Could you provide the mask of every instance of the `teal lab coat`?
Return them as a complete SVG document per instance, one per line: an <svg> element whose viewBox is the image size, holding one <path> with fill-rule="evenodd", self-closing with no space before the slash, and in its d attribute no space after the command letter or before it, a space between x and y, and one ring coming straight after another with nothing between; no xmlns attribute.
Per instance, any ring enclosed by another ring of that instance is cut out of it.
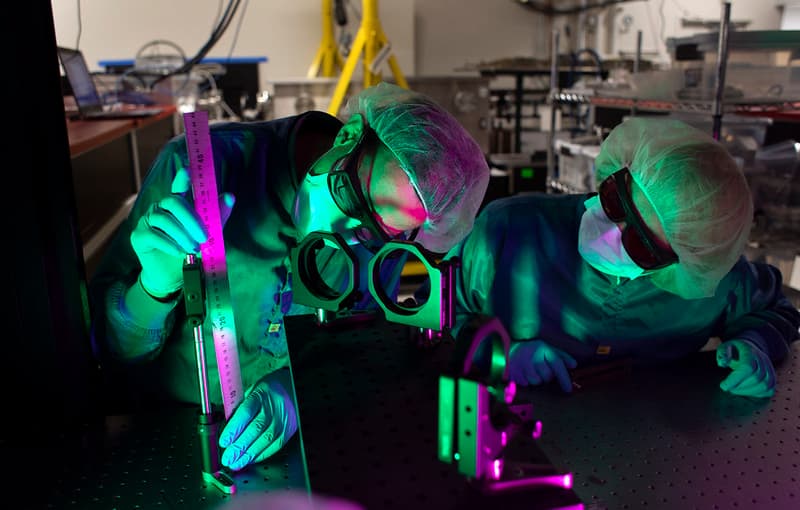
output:
<svg viewBox="0 0 800 510"><path fill-rule="evenodd" d="M341 124L336 118L321 112L310 112L297 116L261 122L212 124L210 131L219 193L232 192L237 201L223 231L230 288L243 384L245 389L265 375L287 365L288 357L283 317L290 314L313 313L309 308L293 304L289 253L298 240L291 213L299 182L291 156L294 129L302 123L310 123L335 135ZM102 362L125 374L118 378L150 398L196 403L200 399L192 327L185 319L183 304L176 301L165 323L156 328L145 328L132 322L122 303L123 292L136 281L141 267L130 243L130 235L140 218L150 206L169 194L172 181L179 164L188 167L185 138L179 135L164 147L151 167L131 213L118 230L90 285L95 350ZM221 396L211 328L206 320L204 335L211 402L220 404ZM326 283L342 282L347 268L339 250L323 263L323 253L318 256ZM360 246L352 246L359 260L364 299L354 307L365 309L375 307L367 289L367 267L372 254ZM390 296L397 291L403 260L399 259L382 265L381 281Z"/></svg>
<svg viewBox="0 0 800 510"><path fill-rule="evenodd" d="M488 204L478 217L471 234L447 253L446 258L458 257L462 260L457 274L456 335L471 313L498 316L514 340L541 339L573 355L581 365L622 357L648 361L668 361L699 351L713 336L725 340L736 338L748 339L764 350L775 363L787 356L789 343L797 339L800 314L781 292L781 273L771 265L750 262L742 257L722 280L713 296L689 301L654 286L646 275L632 280L607 275L596 270L584 261L578 251L578 233L587 195L529 194L500 199Z"/></svg>

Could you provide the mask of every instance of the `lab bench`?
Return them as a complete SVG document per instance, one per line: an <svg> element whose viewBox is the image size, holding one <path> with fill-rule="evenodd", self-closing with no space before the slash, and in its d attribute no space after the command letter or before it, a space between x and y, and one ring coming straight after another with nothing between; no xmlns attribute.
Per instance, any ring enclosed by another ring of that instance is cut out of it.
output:
<svg viewBox="0 0 800 510"><path fill-rule="evenodd" d="M43 508L192 508L247 509L265 505L283 493L306 493L348 500L369 509L580 508L596 510L634 508L796 508L800 503L800 410L800 342L793 343L788 360L777 366L778 390L771 399L752 399L723 392L718 385L729 371L716 367L714 352L701 352L680 361L656 366L621 365L605 372L573 372L573 381L582 383L569 395L551 385L518 389L515 401L532 404L533 416L543 424L535 448L506 451L506 459L523 460L533 457L573 476L572 488L536 487L487 496L477 484L437 458L437 378L452 357L453 345L447 341L424 348L415 343L409 327L378 320L340 327L319 327L311 315L299 315L286 318L295 395L299 406L300 431L276 456L236 474L237 492L229 496L201 482L194 407L172 407L139 414L99 417L78 430L55 428L52 444L21 445L5 440L1 445L23 471L38 473L29 480L38 490L22 493L23 500L41 502Z"/></svg>
<svg viewBox="0 0 800 510"><path fill-rule="evenodd" d="M311 489L354 500L371 508L555 508L577 499L576 508L608 509L641 508L793 508L800 505L800 480L797 467L800 455L800 343L794 342L789 359L777 367L778 391L772 399L752 399L723 392L718 385L730 370L717 368L713 352L701 352L686 359L659 366L634 365L608 372L605 376L584 376L582 388L565 395L554 385L518 389L517 401L532 402L534 416L543 423L540 450L555 468L573 473L573 489L528 491L525 497L502 504L469 491L469 483L436 459L436 374L452 351L446 343L426 352L410 344L408 328L379 321L370 326L336 332L317 327L309 317L297 316L286 323Z"/></svg>
<svg viewBox="0 0 800 510"><path fill-rule="evenodd" d="M167 105L162 112L151 117L130 119L87 120L69 119L67 124L78 225L86 265L87 277L91 276L105 246L121 222L127 217L144 180L149 166L165 143L180 130L176 107Z"/></svg>

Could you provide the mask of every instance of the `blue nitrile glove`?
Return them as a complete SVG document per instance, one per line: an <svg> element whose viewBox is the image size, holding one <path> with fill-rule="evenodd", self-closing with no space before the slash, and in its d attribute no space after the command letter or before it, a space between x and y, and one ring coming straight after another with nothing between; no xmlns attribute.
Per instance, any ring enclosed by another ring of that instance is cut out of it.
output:
<svg viewBox="0 0 800 510"><path fill-rule="evenodd" d="M558 381L562 390L566 392L572 392L572 385L568 370L577 367L577 361L569 354L551 346L542 340L533 340L512 343L509 356L509 378L520 386L537 385L550 381L555 377Z"/></svg>
<svg viewBox="0 0 800 510"><path fill-rule="evenodd" d="M297 421L296 412L291 398L282 384L268 375L253 385L224 428L220 436L219 445L225 449L221 460L223 465L234 470L239 470L251 464L263 461L281 449L297 430Z"/></svg>
<svg viewBox="0 0 800 510"><path fill-rule="evenodd" d="M140 282L145 291L152 296L159 298L168 296L181 288L183 283L182 267L186 254L195 254L199 253L201 243L206 242L207 234L193 206L185 196L192 186L187 169L182 168L177 171L171 187L172 194L152 205L140 219L130 237L131 244L141 264ZM231 193L225 193L220 196L220 213L223 225L229 216L235 199Z"/></svg>
<svg viewBox="0 0 800 510"><path fill-rule="evenodd" d="M721 343L716 350L717 365L730 368L733 370L720 384L720 388L733 394L761 398L768 398L774 396L776 383L776 375L774 367L768 355L752 342L740 339L734 339Z"/></svg>

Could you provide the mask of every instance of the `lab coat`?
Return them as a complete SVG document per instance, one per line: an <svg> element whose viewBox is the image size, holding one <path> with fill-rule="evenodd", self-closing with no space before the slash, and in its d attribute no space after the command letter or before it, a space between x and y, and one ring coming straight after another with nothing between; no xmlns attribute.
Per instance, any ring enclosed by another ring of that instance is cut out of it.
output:
<svg viewBox="0 0 800 510"><path fill-rule="evenodd" d="M655 287L646 275L632 280L601 273L585 262L578 251L578 233L587 195L529 194L495 200L484 208L468 237L451 249L446 258L460 257L461 261L457 275L456 334L472 313L498 316L513 340L541 339L575 357L580 365L624 357L653 362L673 360L698 351L714 336L724 340L739 338L750 340L764 350L775 363L786 357L789 343L797 339L800 314L781 292L781 273L771 265L749 262L742 256L723 279L712 297L688 300Z"/></svg>
<svg viewBox="0 0 800 510"><path fill-rule="evenodd" d="M223 233L242 378L245 390L264 375L287 365L288 356L283 316L292 314L313 313L312 309L292 303L289 250L298 242L291 212L299 183L290 153L293 131L301 122L317 123L334 134L342 123L323 112L310 112L298 116L261 122L213 124L210 131L219 192L233 192L236 201ZM127 383L151 398L195 403L199 401L199 388L192 330L181 302L176 302L163 327L145 328L132 322L122 300L125 290L136 281L141 267L130 243L130 234L151 205L168 195L178 165L188 165L185 138L179 135L165 146L152 166L130 215L118 230L90 286L93 315L93 338L96 352L101 361L124 373ZM222 403L210 321L205 322L204 335L211 402ZM326 283L344 282L347 267L338 249L321 270ZM366 309L374 307L367 290L367 263L372 254L360 246L352 246L358 258L365 299L354 307ZM381 281L389 294L397 290L403 260L383 265ZM127 346L136 345L135 354ZM328 256L320 253L318 261Z"/></svg>

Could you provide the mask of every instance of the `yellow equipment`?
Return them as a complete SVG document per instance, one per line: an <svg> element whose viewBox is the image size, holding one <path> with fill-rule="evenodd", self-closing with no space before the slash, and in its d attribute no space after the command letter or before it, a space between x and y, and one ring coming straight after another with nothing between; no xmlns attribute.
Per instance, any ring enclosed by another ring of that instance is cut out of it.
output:
<svg viewBox="0 0 800 510"><path fill-rule="evenodd" d="M312 78L319 76L326 77L331 77L335 76L335 71L342 69L344 61L339 51L334 36L334 32L332 8L332 0L322 0L322 7L323 23L322 40L320 46L312 63L308 70L307 77Z"/></svg>
<svg viewBox="0 0 800 510"><path fill-rule="evenodd" d="M398 86L408 89L408 85L402 73L395 57L391 52L391 46L383 30L377 15L378 11L377 0L362 0L362 18L360 26L336 86L328 108L328 114L337 115L359 58L363 52L364 74L364 88L375 85L382 80L381 73L377 70L388 56L388 63ZM333 42L332 23L330 16L330 1L324 0L323 4L327 4L325 25L323 35L330 27L330 38ZM323 38L323 45L327 44Z"/></svg>

